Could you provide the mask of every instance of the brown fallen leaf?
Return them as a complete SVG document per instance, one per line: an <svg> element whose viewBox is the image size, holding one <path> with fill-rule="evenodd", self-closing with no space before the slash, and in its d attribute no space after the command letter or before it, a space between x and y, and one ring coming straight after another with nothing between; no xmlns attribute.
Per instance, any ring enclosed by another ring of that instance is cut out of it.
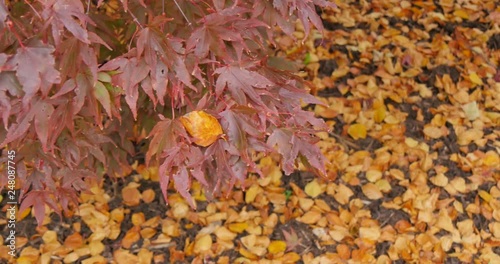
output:
<svg viewBox="0 0 500 264"><path fill-rule="evenodd" d="M194 143L200 146L206 147L210 145L218 139L222 135L223 131L221 126L218 120L213 116L209 114L204 111L192 111L181 117L179 119L187 131L193 138Z"/></svg>

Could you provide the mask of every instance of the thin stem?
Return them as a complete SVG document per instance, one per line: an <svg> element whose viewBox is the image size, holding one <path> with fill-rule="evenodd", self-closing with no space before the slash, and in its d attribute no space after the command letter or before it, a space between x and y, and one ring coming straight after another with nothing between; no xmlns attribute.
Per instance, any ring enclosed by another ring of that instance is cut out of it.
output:
<svg viewBox="0 0 500 264"><path fill-rule="evenodd" d="M22 48L24 49L25 47L19 35L15 32L13 24L14 23L10 20L9 19L6 23L7 26L10 32L12 32L18 41L21 47Z"/></svg>
<svg viewBox="0 0 500 264"><path fill-rule="evenodd" d="M181 8L177 1L178 0L174 0L174 4L175 3L177 7L180 11L184 18L188 23L188 27L189 25L192 29L193 28L192 24L187 17Z"/></svg>
<svg viewBox="0 0 500 264"><path fill-rule="evenodd" d="M88 14L90 9L90 2L92 1L88 0L87 3L87 7L86 14Z"/></svg>
<svg viewBox="0 0 500 264"><path fill-rule="evenodd" d="M144 29L144 28L140 22L139 22L137 18L130 9L127 8L127 12L131 15L135 23L142 29ZM123 2L123 0L122 0L122 4Z"/></svg>
<svg viewBox="0 0 500 264"><path fill-rule="evenodd" d="M37 11L29 2L30 1L25 1L25 2L34 12L41 20L42 18L41 16Z"/></svg>

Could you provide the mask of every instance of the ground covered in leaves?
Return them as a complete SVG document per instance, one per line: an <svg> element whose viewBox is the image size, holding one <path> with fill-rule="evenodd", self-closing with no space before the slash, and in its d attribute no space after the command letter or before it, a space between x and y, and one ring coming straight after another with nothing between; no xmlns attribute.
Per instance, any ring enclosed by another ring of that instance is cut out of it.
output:
<svg viewBox="0 0 500 264"><path fill-rule="evenodd" d="M286 36L277 39L278 53L296 62L304 78L316 86L313 91L326 105L311 107L311 111L324 118L333 130L329 133L321 133L319 145L328 159L328 179L318 179L306 172L297 172L289 176L283 176L274 157L264 157L259 164L268 177L263 180L251 175L245 183L223 197L208 202L199 184L195 183L192 191L197 203L197 210L192 210L172 189L169 205L165 205L159 188L157 168L146 168L138 161L131 175L113 182L108 179L90 193L81 195L82 202L78 210L65 216L62 221L55 215L47 216L43 227L39 228L30 213L23 214L17 228L18 260L6 258L8 247L0 246L0 262L35 263L232 263L422 263L500 263L500 144L499 140L500 108L500 9L494 1L441 1L363 1L338 3L337 11L322 14L327 31L314 33L302 43ZM300 39L304 34L299 25L294 36ZM2 230L6 230L6 219L0 219ZM3 240L8 235L2 231Z"/></svg>

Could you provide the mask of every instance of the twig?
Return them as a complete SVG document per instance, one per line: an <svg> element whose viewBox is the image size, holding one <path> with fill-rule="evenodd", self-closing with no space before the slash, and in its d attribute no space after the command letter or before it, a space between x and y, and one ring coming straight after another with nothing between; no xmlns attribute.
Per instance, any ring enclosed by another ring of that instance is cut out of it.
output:
<svg viewBox="0 0 500 264"><path fill-rule="evenodd" d="M86 14L88 14L90 9L90 2L92 1L88 0L87 3L87 7Z"/></svg>
<svg viewBox="0 0 500 264"><path fill-rule="evenodd" d="M184 18L188 23L188 27L189 25L192 29L193 28L192 24L187 17L181 8L177 1L178 0L174 0L174 4L175 3L177 7L180 11Z"/></svg>
<svg viewBox="0 0 500 264"><path fill-rule="evenodd" d="M145 29L144 28L140 22L139 22L137 18L129 8L127 8L127 12L131 15L135 23L138 24L141 29ZM123 2L123 0L122 0L122 4Z"/></svg>
<svg viewBox="0 0 500 264"><path fill-rule="evenodd" d="M331 132L329 134L335 137L340 143L346 147L350 147L355 149L358 150L361 148L356 144L346 139L335 133Z"/></svg>
<svg viewBox="0 0 500 264"><path fill-rule="evenodd" d="M34 12L41 20L42 18L41 16L37 11L29 2L30 1L25 1L25 2Z"/></svg>

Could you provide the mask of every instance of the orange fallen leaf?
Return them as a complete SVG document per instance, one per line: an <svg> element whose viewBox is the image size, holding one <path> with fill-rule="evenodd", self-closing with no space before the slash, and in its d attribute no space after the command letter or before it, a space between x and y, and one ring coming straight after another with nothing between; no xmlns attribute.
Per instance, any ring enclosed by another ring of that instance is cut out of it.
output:
<svg viewBox="0 0 500 264"><path fill-rule="evenodd" d="M74 250L81 247L84 243L83 238L79 233L76 232L68 236L64 242L64 246L66 247Z"/></svg>
<svg viewBox="0 0 500 264"><path fill-rule="evenodd" d="M342 259L346 260L350 258L350 250L348 246L344 244L338 244L336 248L337 252Z"/></svg>
<svg viewBox="0 0 500 264"><path fill-rule="evenodd" d="M205 147L209 146L216 141L219 137L223 133L222 128L218 120L213 116L203 111L192 111L181 117L179 119L185 128L188 133L193 137L194 143L200 146Z"/></svg>
<svg viewBox="0 0 500 264"><path fill-rule="evenodd" d="M138 226L134 226L126 233L122 240L122 247L127 249L129 248L140 239L140 235L139 230L140 232L140 227Z"/></svg>
<svg viewBox="0 0 500 264"><path fill-rule="evenodd" d="M299 254L295 252L290 252L286 254L280 259L284 262L282 263L297 263L301 258Z"/></svg>
<svg viewBox="0 0 500 264"><path fill-rule="evenodd" d="M119 249L113 252L113 259L118 263L138 263L138 257L135 255L129 252L128 250Z"/></svg>
<svg viewBox="0 0 500 264"><path fill-rule="evenodd" d="M122 189L122 195L124 204L130 206L135 206L139 205L141 197L141 194L138 189L130 186L128 186Z"/></svg>
<svg viewBox="0 0 500 264"><path fill-rule="evenodd" d="M317 222L321 217L322 216L320 212L313 210L307 212L300 218L300 222L307 224L313 224Z"/></svg>
<svg viewBox="0 0 500 264"><path fill-rule="evenodd" d="M148 189L142 192L142 200L146 203L151 203L155 198L155 193L152 189Z"/></svg>
<svg viewBox="0 0 500 264"><path fill-rule="evenodd" d="M134 213L132 216L132 222L134 226L138 226L144 223L145 221L145 217L144 213L140 212L138 213Z"/></svg>

